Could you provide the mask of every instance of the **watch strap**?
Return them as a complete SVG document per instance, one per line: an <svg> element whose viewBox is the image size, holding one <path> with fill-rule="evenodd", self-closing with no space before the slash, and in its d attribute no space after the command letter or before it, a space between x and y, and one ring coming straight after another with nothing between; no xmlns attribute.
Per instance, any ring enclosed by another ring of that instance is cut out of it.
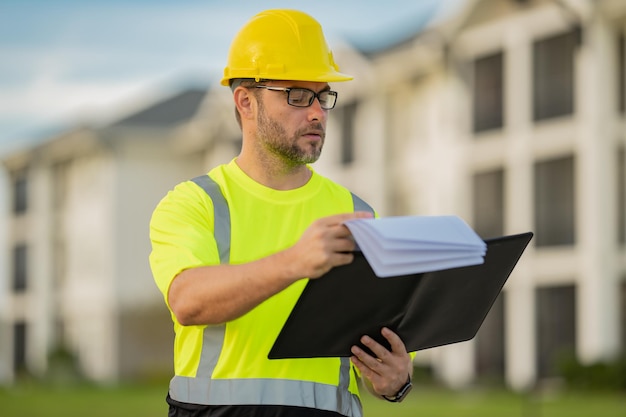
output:
<svg viewBox="0 0 626 417"><path fill-rule="evenodd" d="M410 374L409 373L407 381L394 396L390 396L382 395L382 397L386 400L390 402L401 402L411 390L412 388L412 383Z"/></svg>

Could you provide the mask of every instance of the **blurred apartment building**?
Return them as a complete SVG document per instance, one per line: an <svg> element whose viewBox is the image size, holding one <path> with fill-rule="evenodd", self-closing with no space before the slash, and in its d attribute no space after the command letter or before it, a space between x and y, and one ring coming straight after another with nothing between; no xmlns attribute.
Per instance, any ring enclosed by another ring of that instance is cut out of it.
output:
<svg viewBox="0 0 626 417"><path fill-rule="evenodd" d="M500 380L519 390L557 374L559 360L572 353L584 364L610 360L626 351L626 2L619 0L468 0L448 15L435 18L405 41L374 51L343 44L335 50L343 71L355 75L355 81L334 85L341 99L331 114L323 157L315 166L318 171L348 186L385 215L460 215L484 238L533 230L536 235L474 340L419 352L416 362L431 366L437 378L457 388L481 379ZM2 157L8 209L0 218L5 237L0 256L0 381L11 383L20 368L41 374L47 370L49 352L60 347L76 354L84 374L97 381L113 381L170 371L173 336L167 310L152 280L147 260L149 252L148 221L159 199L175 185L237 155L241 139L227 88L183 91L103 128L79 128L40 144Z"/></svg>

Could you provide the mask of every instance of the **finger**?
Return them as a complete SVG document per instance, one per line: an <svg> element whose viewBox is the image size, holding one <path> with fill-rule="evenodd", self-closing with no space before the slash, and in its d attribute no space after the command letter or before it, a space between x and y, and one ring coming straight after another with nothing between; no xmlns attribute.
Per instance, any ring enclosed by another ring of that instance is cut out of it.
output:
<svg viewBox="0 0 626 417"><path fill-rule="evenodd" d="M352 236L351 232L350 231L345 225L341 224L334 224L329 226L334 237L347 238L351 238Z"/></svg>
<svg viewBox="0 0 626 417"><path fill-rule="evenodd" d="M381 333L390 344L392 352L398 352L402 353L406 352L406 348L401 338L394 332L386 327L382 327Z"/></svg>
<svg viewBox="0 0 626 417"><path fill-rule="evenodd" d="M383 364L382 360L375 356L371 355L356 345L351 347L351 351L363 364L376 373L379 374L382 372ZM363 343L364 338L372 339L365 336L361 341Z"/></svg>
<svg viewBox="0 0 626 417"><path fill-rule="evenodd" d="M353 251L356 245L354 238L348 228L343 225L336 225L329 228L329 236L335 241L332 243L336 245L335 249L342 251Z"/></svg>
<svg viewBox="0 0 626 417"><path fill-rule="evenodd" d="M354 218L373 218L374 216L374 214L370 212L366 211L356 211L353 213L356 217Z"/></svg>
<svg viewBox="0 0 626 417"><path fill-rule="evenodd" d="M373 214L369 212L361 211L356 211L358 212L343 213L322 218L330 224L341 224L349 220L357 219L362 218L372 218Z"/></svg>
<svg viewBox="0 0 626 417"><path fill-rule="evenodd" d="M362 377L364 377L371 381L372 379L376 379L380 376L370 368L364 363L356 356L351 356L350 360L359 371L360 372Z"/></svg>
<svg viewBox="0 0 626 417"><path fill-rule="evenodd" d="M362 376L366 377L370 376L368 374L372 372L368 367L363 364L358 357L354 355L350 357L350 360L355 367L360 371L361 375Z"/></svg>
<svg viewBox="0 0 626 417"><path fill-rule="evenodd" d="M376 355L375 360L383 360L390 352L382 345L377 342L372 338L366 335L361 338L361 343L370 349L373 354Z"/></svg>
<svg viewBox="0 0 626 417"><path fill-rule="evenodd" d="M352 240L344 238L334 240L331 244L330 249L334 252L350 252L354 251L355 247L355 243Z"/></svg>
<svg viewBox="0 0 626 417"><path fill-rule="evenodd" d="M337 252L332 256L331 263L334 266L346 265L352 263L354 256L352 253L348 252L343 252L339 251L341 252Z"/></svg>

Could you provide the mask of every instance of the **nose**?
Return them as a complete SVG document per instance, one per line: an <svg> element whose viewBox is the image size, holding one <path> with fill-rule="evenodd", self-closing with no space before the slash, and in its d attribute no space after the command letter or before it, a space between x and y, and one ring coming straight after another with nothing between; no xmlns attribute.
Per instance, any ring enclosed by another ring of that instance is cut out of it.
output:
<svg viewBox="0 0 626 417"><path fill-rule="evenodd" d="M319 98L315 97L312 104L308 107L309 113L309 120L311 121L315 120L322 121L326 120L328 114L328 110L323 109L319 100Z"/></svg>

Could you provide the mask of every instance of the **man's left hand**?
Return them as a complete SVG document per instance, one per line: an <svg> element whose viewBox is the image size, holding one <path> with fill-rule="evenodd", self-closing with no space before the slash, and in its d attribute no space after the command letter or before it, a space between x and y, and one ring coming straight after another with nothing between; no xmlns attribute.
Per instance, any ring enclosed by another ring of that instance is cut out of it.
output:
<svg viewBox="0 0 626 417"><path fill-rule="evenodd" d="M399 336L388 328L385 327L380 331L390 344L391 351L368 336L361 337L361 343L365 346L370 349L375 356L370 355L358 346L354 346L350 349L354 356L351 357L352 363L358 368L362 376L372 385L369 387L376 395L394 396L406 383L408 375L412 377L413 366L411 358Z"/></svg>

